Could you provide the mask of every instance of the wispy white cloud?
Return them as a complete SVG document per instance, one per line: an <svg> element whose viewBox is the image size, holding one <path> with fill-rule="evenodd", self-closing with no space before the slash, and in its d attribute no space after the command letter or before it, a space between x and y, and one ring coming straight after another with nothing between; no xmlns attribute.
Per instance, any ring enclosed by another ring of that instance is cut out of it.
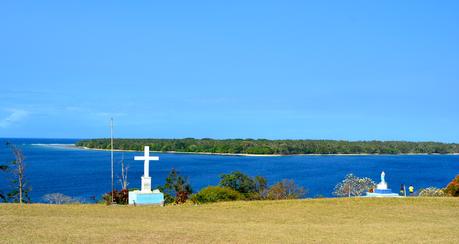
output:
<svg viewBox="0 0 459 244"><path fill-rule="evenodd" d="M69 106L65 107L65 110L69 112L75 112L84 113L89 116L102 117L118 117L127 115L126 113L120 112L113 112L99 111L95 111L92 109L83 107L73 106Z"/></svg>
<svg viewBox="0 0 459 244"><path fill-rule="evenodd" d="M96 116L107 117L119 117L127 115L125 114L127 113L122 113L118 112L114 113L104 112L99 112L95 113Z"/></svg>
<svg viewBox="0 0 459 244"><path fill-rule="evenodd" d="M0 128L4 128L8 127L13 124L21 121L28 117L29 113L30 112L20 109L10 109L8 110L7 110L10 114L6 117L2 119L0 119Z"/></svg>

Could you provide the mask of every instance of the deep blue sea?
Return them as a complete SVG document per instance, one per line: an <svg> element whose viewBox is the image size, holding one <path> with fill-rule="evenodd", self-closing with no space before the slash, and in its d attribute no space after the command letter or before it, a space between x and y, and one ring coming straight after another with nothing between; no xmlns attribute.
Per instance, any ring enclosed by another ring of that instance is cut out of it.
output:
<svg viewBox="0 0 459 244"><path fill-rule="evenodd" d="M229 156L185 154L152 153L160 157L160 161L154 161L150 163L150 174L153 186L162 185L169 171L173 168L177 169L180 173L188 177L195 192L204 187L219 184L219 175L237 170L252 176L260 175L266 177L271 185L283 179L293 179L297 184L309 189L308 197L314 197L320 195L331 197L334 186L348 173L353 173L358 176L372 178L375 182L379 182L381 170L386 171L386 180L391 188L397 192L401 184L413 184L418 189L430 186L443 187L459 173L459 155L427 155L329 156L305 156L259 157ZM26 158L26 176L32 189L31 195L34 202L39 202L44 194L57 192L89 201L94 197L99 198L104 192L109 192L111 187L110 160L110 152L89 150L62 148L51 144L69 144L76 143L77 139L0 139L0 164L14 159L12 153L4 144L7 140L21 147ZM143 173L143 162L133 160L134 155L142 155L142 152L115 152L115 174L118 175L120 170L120 161L123 155L130 168L128 174L130 187L140 188L140 178ZM8 185L6 173L0 173L0 191Z"/></svg>

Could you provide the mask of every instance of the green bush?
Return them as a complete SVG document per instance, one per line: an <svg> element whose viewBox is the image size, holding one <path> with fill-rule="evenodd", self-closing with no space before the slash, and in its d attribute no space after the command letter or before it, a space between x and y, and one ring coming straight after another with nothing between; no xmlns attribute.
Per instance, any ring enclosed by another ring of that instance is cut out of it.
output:
<svg viewBox="0 0 459 244"><path fill-rule="evenodd" d="M261 176L251 177L239 171L235 171L229 174L223 174L219 177L221 178L219 185L222 187L227 187L232 189L242 194L245 200L260 200L266 198L267 188L267 179Z"/></svg>
<svg viewBox="0 0 459 244"><path fill-rule="evenodd" d="M434 187L430 187L423 189L419 192L419 196L424 197L442 197L447 196L443 189L441 189Z"/></svg>
<svg viewBox="0 0 459 244"><path fill-rule="evenodd" d="M239 200L243 199L243 196L238 192L232 189L227 187L214 186L210 186L203 189L199 192L198 193L193 195L192 197L192 201L197 204L213 202L228 201L232 201Z"/></svg>
<svg viewBox="0 0 459 244"><path fill-rule="evenodd" d="M223 187L227 187L232 189L242 194L247 195L251 193L256 191L256 182L249 176L243 173L238 171L235 171L229 174L223 174L219 177L221 178L219 185Z"/></svg>
<svg viewBox="0 0 459 244"><path fill-rule="evenodd" d="M185 203L188 199L192 192L192 189L187 176L181 176L179 172L172 168L166 180L165 185L160 187L160 190L164 193L165 199L165 203L168 204L173 203L177 204L181 204Z"/></svg>

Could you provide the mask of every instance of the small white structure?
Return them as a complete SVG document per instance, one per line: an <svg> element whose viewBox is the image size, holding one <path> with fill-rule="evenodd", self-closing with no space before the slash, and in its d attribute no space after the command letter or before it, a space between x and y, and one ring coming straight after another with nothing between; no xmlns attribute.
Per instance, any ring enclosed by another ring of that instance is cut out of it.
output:
<svg viewBox="0 0 459 244"><path fill-rule="evenodd" d="M375 192L367 192L366 195L368 197L401 197L397 194L392 192L391 189L389 189L387 184L385 180L385 173L386 172L382 171L381 176L381 182L379 183L374 191Z"/></svg>
<svg viewBox="0 0 459 244"><path fill-rule="evenodd" d="M377 183L377 189L383 190L387 190L388 189L387 184L385 180L385 173L386 172L382 171L381 176L381 181L378 185Z"/></svg>
<svg viewBox="0 0 459 244"><path fill-rule="evenodd" d="M150 153L149 146L144 146L144 156L135 156L133 160L140 160L144 161L144 174L141 178L141 190L129 191L129 204L157 204L164 205L164 194L157 190L151 191L151 178L149 175L149 160L158 161L160 157L154 156L150 156L149 153Z"/></svg>

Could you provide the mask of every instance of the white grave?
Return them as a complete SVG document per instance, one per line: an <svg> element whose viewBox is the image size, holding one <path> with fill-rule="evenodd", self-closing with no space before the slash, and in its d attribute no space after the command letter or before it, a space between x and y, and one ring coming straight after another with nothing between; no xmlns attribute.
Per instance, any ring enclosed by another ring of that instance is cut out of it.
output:
<svg viewBox="0 0 459 244"><path fill-rule="evenodd" d="M381 182L378 184L377 185L373 192L367 192L366 195L368 197L399 197L399 195L395 193L394 194L390 188L389 189L387 183L385 180L385 173L386 172L382 171L381 176Z"/></svg>

